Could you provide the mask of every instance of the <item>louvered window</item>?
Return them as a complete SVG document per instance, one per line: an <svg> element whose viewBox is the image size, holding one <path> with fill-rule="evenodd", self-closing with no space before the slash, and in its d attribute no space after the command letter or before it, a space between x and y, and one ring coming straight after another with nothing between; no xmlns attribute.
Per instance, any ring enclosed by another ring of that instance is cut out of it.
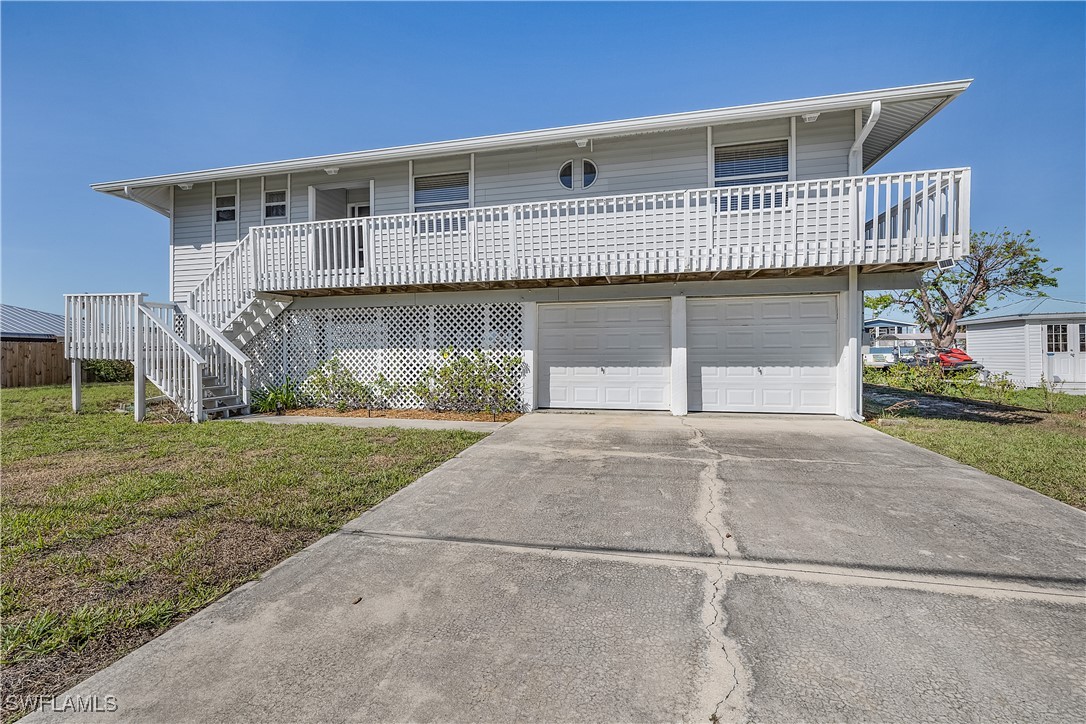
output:
<svg viewBox="0 0 1086 724"><path fill-rule="evenodd" d="M1086 353L1086 324L1084 324L1079 326L1079 348L1080 352Z"/></svg>
<svg viewBox="0 0 1086 724"><path fill-rule="evenodd" d="M788 181L789 167L788 140L782 140L750 144L722 146L716 147L714 151L714 172L715 186L719 187L728 186L764 184Z"/></svg>
<svg viewBox="0 0 1086 724"><path fill-rule="evenodd" d="M458 173L416 177L414 181L414 206L417 211L430 211L467 208L469 204L469 173Z"/></svg>

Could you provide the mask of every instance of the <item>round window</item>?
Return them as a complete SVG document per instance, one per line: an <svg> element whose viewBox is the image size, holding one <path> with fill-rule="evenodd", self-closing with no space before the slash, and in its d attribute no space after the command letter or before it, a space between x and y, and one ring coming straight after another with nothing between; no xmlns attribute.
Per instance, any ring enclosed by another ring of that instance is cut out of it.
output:
<svg viewBox="0 0 1086 724"><path fill-rule="evenodd" d="M558 176L559 181L566 189L573 189L573 161L571 160L563 165L560 170Z"/></svg>
<svg viewBox="0 0 1086 724"><path fill-rule="evenodd" d="M586 159L582 160L583 180L583 188L587 188L593 185L597 177L597 168L593 161Z"/></svg>

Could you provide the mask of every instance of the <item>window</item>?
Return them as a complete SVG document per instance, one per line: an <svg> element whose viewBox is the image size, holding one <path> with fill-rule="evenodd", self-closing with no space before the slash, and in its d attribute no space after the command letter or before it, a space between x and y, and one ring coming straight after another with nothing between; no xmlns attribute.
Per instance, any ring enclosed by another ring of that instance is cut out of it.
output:
<svg viewBox="0 0 1086 724"><path fill-rule="evenodd" d="M416 177L414 181L414 205L416 211L432 211L467 208L469 204L469 172Z"/></svg>
<svg viewBox="0 0 1086 724"><path fill-rule="evenodd" d="M1079 351L1086 353L1086 324L1084 324L1079 326Z"/></svg>
<svg viewBox="0 0 1086 724"><path fill-rule="evenodd" d="M225 222L234 221L236 217L236 198L233 194L228 196L217 196L215 200L215 218L216 222Z"/></svg>
<svg viewBox="0 0 1086 724"><path fill-rule="evenodd" d="M582 187L587 189L595 183L597 176L597 168L594 162L588 159L583 159L582 163L583 178Z"/></svg>
<svg viewBox="0 0 1086 724"><path fill-rule="evenodd" d="M573 170L574 164L573 159L565 163L560 169L558 175L558 179L561 185L566 188L572 190L573 188Z"/></svg>
<svg viewBox="0 0 1086 724"><path fill-rule="evenodd" d="M348 203L348 218L358 218L369 217L371 214L370 205L368 201L364 202Z"/></svg>
<svg viewBox="0 0 1086 724"><path fill-rule="evenodd" d="M286 190L280 190L278 191L265 191L264 214L265 219L282 218L286 217Z"/></svg>
<svg viewBox="0 0 1086 724"><path fill-rule="evenodd" d="M764 184L789 181L789 157L787 140L781 140L750 144L718 146L714 150L714 185L718 187L744 185Z"/></svg>
<svg viewBox="0 0 1086 724"><path fill-rule="evenodd" d="M1046 351L1051 353L1054 352L1068 352L1068 325L1064 324L1051 324L1047 326L1047 342Z"/></svg>
<svg viewBox="0 0 1086 724"><path fill-rule="evenodd" d="M789 156L787 139L749 144L718 146L714 148L714 186L719 187L733 187L779 183L789 181ZM760 193L732 193L722 196L720 203L722 212L769 209L783 206L784 194L780 191Z"/></svg>

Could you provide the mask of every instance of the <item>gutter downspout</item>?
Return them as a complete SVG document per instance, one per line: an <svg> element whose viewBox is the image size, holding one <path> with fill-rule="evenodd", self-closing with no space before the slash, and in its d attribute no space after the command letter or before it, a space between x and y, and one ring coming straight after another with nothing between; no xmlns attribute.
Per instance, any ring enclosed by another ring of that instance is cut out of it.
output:
<svg viewBox="0 0 1086 724"><path fill-rule="evenodd" d="M881 100L874 100L871 105L871 112L867 121L859 133L849 152L849 174L852 176L862 175L863 171L862 165L863 163L862 152L863 144L867 137L879 120L881 113Z"/></svg>

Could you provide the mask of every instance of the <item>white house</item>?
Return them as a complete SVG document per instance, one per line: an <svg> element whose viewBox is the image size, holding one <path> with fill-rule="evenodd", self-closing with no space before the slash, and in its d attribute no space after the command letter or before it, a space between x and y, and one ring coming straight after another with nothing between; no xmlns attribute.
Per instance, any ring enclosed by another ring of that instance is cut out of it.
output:
<svg viewBox="0 0 1086 724"><path fill-rule="evenodd" d="M965 80L672 114L100 183L96 190L140 203L170 219L169 254L171 301L152 304L139 294L67 296L67 356L128 359L195 419L245 409L254 386L303 379L316 364L336 353L363 379L378 374L409 384L448 347L523 355L528 371L518 392L525 408L609 408L645 410L822 413L853 417L860 411L863 290L912 288L920 271L968 252L970 171L964 167L867 176L863 174L970 86ZM399 405L420 403L405 393Z"/></svg>
<svg viewBox="0 0 1086 724"><path fill-rule="evenodd" d="M963 319L961 323L967 327L970 355L992 373L1008 373L1016 384L1029 387L1039 386L1042 374L1048 380L1056 383L1060 391L1086 395L1086 301L1079 302L1042 297L1023 300Z"/></svg>

